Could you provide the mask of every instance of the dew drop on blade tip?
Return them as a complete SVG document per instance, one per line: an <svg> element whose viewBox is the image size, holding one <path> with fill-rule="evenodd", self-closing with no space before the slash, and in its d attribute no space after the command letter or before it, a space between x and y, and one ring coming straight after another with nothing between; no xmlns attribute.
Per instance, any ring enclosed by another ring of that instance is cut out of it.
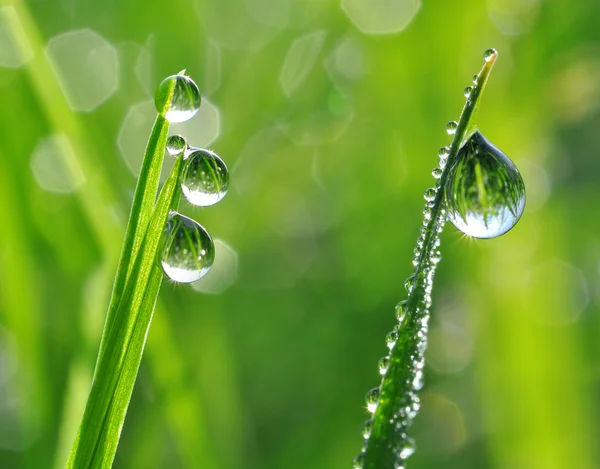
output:
<svg viewBox="0 0 600 469"><path fill-rule="evenodd" d="M444 189L448 219L463 233L476 238L492 238L506 233L518 222L523 212L525 204L525 188L523 180L516 166L506 155L487 140L480 132L476 130L461 147L449 171Z"/></svg>
<svg viewBox="0 0 600 469"><path fill-rule="evenodd" d="M187 76L183 75L172 75L163 80L156 91L155 98L155 105L158 113L170 122L175 123L187 121L195 115L200 107L201 99L200 92L195 82Z"/></svg>
<svg viewBox="0 0 600 469"><path fill-rule="evenodd" d="M496 56L497 55L497 51L493 48L490 48L485 51L483 56L485 61L488 62L492 60L492 58Z"/></svg>
<svg viewBox="0 0 600 469"><path fill-rule="evenodd" d="M227 193L229 182L229 175L227 166L221 158L213 152L205 149L193 149L186 157L181 177L181 183L182 193L191 204L199 206L210 206L220 201Z"/></svg>
<svg viewBox="0 0 600 469"><path fill-rule="evenodd" d="M208 272L214 261L215 252L213 240L205 228L195 221L176 212L171 212L165 228L163 248L161 258L161 265L166 276L175 282L189 283L199 280Z"/></svg>

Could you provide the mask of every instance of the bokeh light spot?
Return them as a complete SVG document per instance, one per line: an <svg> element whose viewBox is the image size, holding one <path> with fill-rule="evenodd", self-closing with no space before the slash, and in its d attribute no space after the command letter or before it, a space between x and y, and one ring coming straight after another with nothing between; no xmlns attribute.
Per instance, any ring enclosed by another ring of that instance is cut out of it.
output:
<svg viewBox="0 0 600 469"><path fill-rule="evenodd" d="M30 166L34 176L41 188L53 192L67 194L73 192L85 182L85 177L77 161L77 158L68 138L62 134L55 134L40 141L34 150L30 162Z"/></svg>
<svg viewBox="0 0 600 469"><path fill-rule="evenodd" d="M405 29L412 20L418 11L421 4L420 0L342 0L341 4L342 8L358 29L367 34L387 34L400 32Z"/></svg>
<svg viewBox="0 0 600 469"><path fill-rule="evenodd" d="M34 54L16 11L12 6L4 6L0 8L0 66L10 68L17 68L23 65L32 58Z"/></svg>
<svg viewBox="0 0 600 469"><path fill-rule="evenodd" d="M105 39L97 33L89 29L71 31L54 37L49 41L46 52L68 102L72 109L85 112L90 112L101 104L116 91L118 84L118 55L116 49Z"/></svg>
<svg viewBox="0 0 600 469"><path fill-rule="evenodd" d="M177 134L185 137L189 145L196 147L205 148L215 141L220 134L220 111L214 104L207 99L203 98L200 108L196 115L191 119L185 122L171 124L170 129L170 135Z"/></svg>
<svg viewBox="0 0 600 469"><path fill-rule="evenodd" d="M220 239L214 238L215 254L215 258L213 266L205 276L192 284L192 288L200 293L211 294L221 294L233 285L237 279L238 275L238 254L232 247Z"/></svg>
<svg viewBox="0 0 600 469"><path fill-rule="evenodd" d="M522 34L530 30L538 17L540 6L540 0L487 0L489 15L491 20L502 33L508 35L515 35Z"/></svg>
<svg viewBox="0 0 600 469"><path fill-rule="evenodd" d="M315 65L318 56L323 46L326 35L326 31L317 31L298 38L292 44L286 56L279 78L280 83L286 95L289 96L302 84Z"/></svg>

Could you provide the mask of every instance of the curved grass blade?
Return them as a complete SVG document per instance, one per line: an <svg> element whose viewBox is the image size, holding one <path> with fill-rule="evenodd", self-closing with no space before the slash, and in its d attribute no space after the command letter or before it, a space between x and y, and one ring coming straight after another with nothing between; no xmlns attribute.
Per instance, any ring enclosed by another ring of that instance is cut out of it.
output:
<svg viewBox="0 0 600 469"><path fill-rule="evenodd" d="M446 214L443 188L453 163L462 144L474 127L474 118L490 73L497 57L497 51L488 51L484 56L486 61L465 104L451 144L448 150L447 164L442 172L440 167L433 171L439 176L433 198L426 193L427 203L424 212L424 222L417 244L414 273L405 283L409 296L396 307L399 323L386 339L391 351L389 357L385 357L380 364L380 371L383 375L380 387L371 390L367 396L368 409L373 413L372 419L365 424L365 445L362 452L355 458L354 467L358 469L395 469L404 468L405 461L415 450L414 442L407 434L420 407L420 402L417 392L422 386L424 354L426 348L430 305L435 269L441 258L439 250L439 237L446 220Z"/></svg>
<svg viewBox="0 0 600 469"><path fill-rule="evenodd" d="M165 224L170 211L178 203L179 179L184 159L179 155L159 196L138 254L135 259L119 305L114 314L112 326L106 332L104 353L99 357L94 379L78 435L75 441L67 466L69 468L106 468L112 465L125 416L139 367L154 308L162 279L162 274L156 262L156 257L160 247Z"/></svg>

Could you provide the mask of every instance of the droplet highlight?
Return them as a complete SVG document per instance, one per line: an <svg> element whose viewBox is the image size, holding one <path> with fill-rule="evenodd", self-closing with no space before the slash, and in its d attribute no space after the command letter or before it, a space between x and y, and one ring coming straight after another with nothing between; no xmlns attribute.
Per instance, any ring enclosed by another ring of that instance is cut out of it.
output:
<svg viewBox="0 0 600 469"><path fill-rule="evenodd" d="M445 187L445 196L448 219L463 233L476 238L492 238L506 233L518 222L523 212L525 204L525 188L523 180L516 166L506 155L487 140L480 132L476 130L461 148L449 172Z"/></svg>
<svg viewBox="0 0 600 469"><path fill-rule="evenodd" d="M184 283L189 283L197 281L205 275L213 264L215 251L212 238L205 228L195 221L176 212L172 212L165 227L163 251L161 258L161 265L166 276L175 282Z"/></svg>
<svg viewBox="0 0 600 469"><path fill-rule="evenodd" d="M186 198L191 204L199 206L210 206L220 201L227 193L229 182L229 174L227 166L221 158L213 152L205 149L195 149L187 155L181 177L181 184L182 192Z"/></svg>
<svg viewBox="0 0 600 469"><path fill-rule="evenodd" d="M197 112L201 103L201 97L200 92L195 82L190 78L184 75L172 75L163 80L156 91L155 98L155 105L158 113L170 122L174 123L185 122L194 116Z"/></svg>

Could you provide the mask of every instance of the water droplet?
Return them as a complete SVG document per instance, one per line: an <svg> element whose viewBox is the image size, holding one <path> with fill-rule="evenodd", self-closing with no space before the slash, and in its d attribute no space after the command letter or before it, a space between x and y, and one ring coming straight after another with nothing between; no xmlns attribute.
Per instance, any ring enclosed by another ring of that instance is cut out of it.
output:
<svg viewBox="0 0 600 469"><path fill-rule="evenodd" d="M473 83L473 84L477 84L477 79L478 81L479 75L477 74L475 74L472 79Z"/></svg>
<svg viewBox="0 0 600 469"><path fill-rule="evenodd" d="M437 167L432 171L432 176L436 179L437 179L441 178L443 171L441 168Z"/></svg>
<svg viewBox="0 0 600 469"><path fill-rule="evenodd" d="M424 194L424 199L428 202L432 202L435 198L437 191L435 188L430 188L426 190Z"/></svg>
<svg viewBox="0 0 600 469"><path fill-rule="evenodd" d="M173 156L177 156L178 155L187 148L187 143L184 137L180 135L172 135L167 138L166 148L168 153Z"/></svg>
<svg viewBox="0 0 600 469"><path fill-rule="evenodd" d="M203 149L195 149L186 156L186 160L181 177L181 182L182 192L189 202L195 205L202 206L207 206L212 205L218 202L226 195L229 181L229 174L226 164L214 152Z"/></svg>
<svg viewBox="0 0 600 469"><path fill-rule="evenodd" d="M187 121L195 115L200 107L201 99L200 91L194 81L190 78L184 75L172 75L163 80L156 91L155 98L155 105L158 113L164 117L170 122L175 123Z"/></svg>
<svg viewBox="0 0 600 469"><path fill-rule="evenodd" d="M430 259L433 264L438 264L441 260L441 251L437 250L431 253Z"/></svg>
<svg viewBox="0 0 600 469"><path fill-rule="evenodd" d="M470 96L473 90L473 87L471 86L467 86L464 90L464 95L466 99L470 98Z"/></svg>
<svg viewBox="0 0 600 469"><path fill-rule="evenodd" d="M364 439L368 439L370 436L372 431L373 421L369 419L370 420L365 421L362 430L362 434Z"/></svg>
<svg viewBox="0 0 600 469"><path fill-rule="evenodd" d="M486 62L493 60L491 59L497 55L497 51L495 49L491 48L485 51L483 57Z"/></svg>
<svg viewBox="0 0 600 469"><path fill-rule="evenodd" d="M413 455L416 449L415 441L411 438L407 438L407 439L404 444L400 451L399 456L400 458L404 460Z"/></svg>
<svg viewBox="0 0 600 469"><path fill-rule="evenodd" d="M402 300L396 305L395 310L395 315L399 322L402 322L407 311L408 305L408 304L407 300Z"/></svg>
<svg viewBox="0 0 600 469"><path fill-rule="evenodd" d="M421 371L417 371L413 380L412 384L414 389L418 391L418 390L422 389L422 388L424 384L423 372Z"/></svg>
<svg viewBox="0 0 600 469"><path fill-rule="evenodd" d="M381 358L378 364L379 373L382 375L386 374L389 367L390 360L389 357L384 357L382 358Z"/></svg>
<svg viewBox="0 0 600 469"><path fill-rule="evenodd" d="M183 283L191 283L201 278L208 272L214 261L214 246L212 238L206 230L195 221L176 212L172 212L167 222L164 238L164 245L161 259L161 263L164 273L172 280Z"/></svg>
<svg viewBox="0 0 600 469"><path fill-rule="evenodd" d="M525 188L521 175L512 161L503 153L489 142L480 132L476 131L466 142L460 150L448 176L445 186L445 196L449 220L463 233L476 238L491 238L504 234L516 224L522 214L525 203Z"/></svg>
<svg viewBox="0 0 600 469"><path fill-rule="evenodd" d="M391 350L395 345L397 341L398 335L397 331L394 330L387 334L386 339L385 338L387 347Z"/></svg>
<svg viewBox="0 0 600 469"><path fill-rule="evenodd" d="M371 413L375 412L379 403L380 395L380 391L379 387L375 387L368 391L365 398L368 411Z"/></svg>
<svg viewBox="0 0 600 469"><path fill-rule="evenodd" d="M409 293L413 290L415 282L415 277L414 275L410 275L406 280L404 285L407 292Z"/></svg>
<svg viewBox="0 0 600 469"><path fill-rule="evenodd" d="M362 453L356 456L353 461L353 469L363 469L364 465L364 454Z"/></svg>
<svg viewBox="0 0 600 469"><path fill-rule="evenodd" d="M450 148L447 146L443 147L441 147L438 151L438 155L440 158L444 158L444 159L448 157L450 152Z"/></svg>
<svg viewBox="0 0 600 469"><path fill-rule="evenodd" d="M458 127L458 123L455 121L451 121L447 123L446 128L447 133L451 135L455 134L456 131Z"/></svg>

